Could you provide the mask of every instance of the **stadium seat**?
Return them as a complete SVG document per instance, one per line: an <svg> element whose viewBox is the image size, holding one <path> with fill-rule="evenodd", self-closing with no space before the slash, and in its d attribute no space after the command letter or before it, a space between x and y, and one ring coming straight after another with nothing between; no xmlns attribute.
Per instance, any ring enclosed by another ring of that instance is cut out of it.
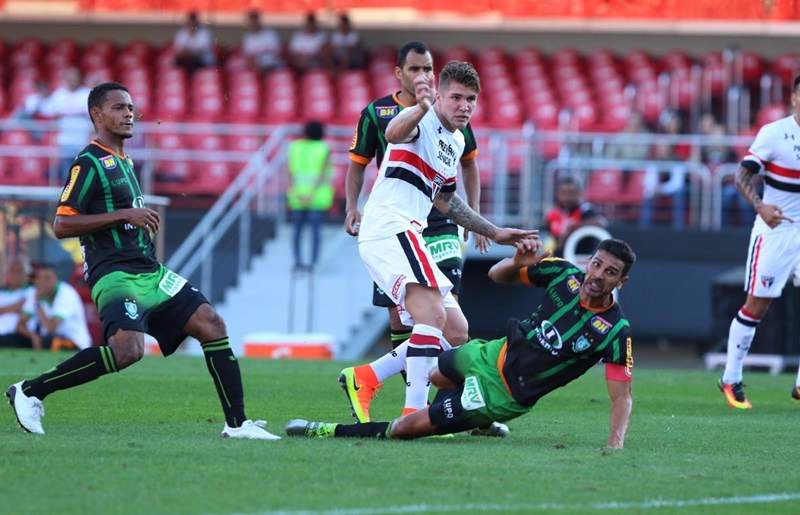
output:
<svg viewBox="0 0 800 515"><path fill-rule="evenodd" d="M744 51L740 53L741 59L742 79L744 84L754 88L759 86L761 79L765 72L767 67L763 57L755 52Z"/></svg>
<svg viewBox="0 0 800 515"><path fill-rule="evenodd" d="M613 204L618 202L619 198L623 191L624 175L622 171L618 169L598 169L590 172L588 178L585 188L585 198L588 202L600 204Z"/></svg>
<svg viewBox="0 0 800 515"><path fill-rule="evenodd" d="M34 155L39 149L28 132L23 130L11 130L3 133L0 137L0 144L15 148L15 154L7 159L7 168L4 180L4 184L13 185L45 186L48 182L48 159Z"/></svg>
<svg viewBox="0 0 800 515"><path fill-rule="evenodd" d="M782 104L770 104L759 109L756 115L755 124L755 128L757 129L769 123L788 116L787 108Z"/></svg>
<svg viewBox="0 0 800 515"><path fill-rule="evenodd" d="M185 135L178 133L159 133L151 137L155 148L161 155L156 159L155 166L156 181L162 183L184 183L188 178L190 170L189 163L184 159L175 158L172 154L178 151L186 150L188 146L185 141ZM163 188L162 192L167 192Z"/></svg>
<svg viewBox="0 0 800 515"><path fill-rule="evenodd" d="M685 51L680 50L671 50L662 54L659 59L659 65L663 71L688 70L691 66L691 60Z"/></svg>
<svg viewBox="0 0 800 515"><path fill-rule="evenodd" d="M97 54L109 59L116 53L116 44L113 40L100 38L90 41L84 48L83 54Z"/></svg>
<svg viewBox="0 0 800 515"><path fill-rule="evenodd" d="M785 53L787 54L782 54L773 59L771 67L773 73L779 78L784 89L791 88L794 78L800 71L800 54L794 53Z"/></svg>

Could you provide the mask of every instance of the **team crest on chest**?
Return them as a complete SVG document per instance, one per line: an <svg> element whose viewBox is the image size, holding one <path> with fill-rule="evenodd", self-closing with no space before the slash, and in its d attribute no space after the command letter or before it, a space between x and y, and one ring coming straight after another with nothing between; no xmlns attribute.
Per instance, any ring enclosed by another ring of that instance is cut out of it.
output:
<svg viewBox="0 0 800 515"><path fill-rule="evenodd" d="M578 339L573 342L572 347L573 352L579 353L584 351L590 347L590 343L582 334Z"/></svg>
<svg viewBox="0 0 800 515"><path fill-rule="evenodd" d="M117 164L115 159L112 155L108 155L99 159L104 169L109 170L116 168Z"/></svg>
<svg viewBox="0 0 800 515"><path fill-rule="evenodd" d="M432 188L431 199L434 200L438 195L445 181L445 177L437 172L432 181Z"/></svg>

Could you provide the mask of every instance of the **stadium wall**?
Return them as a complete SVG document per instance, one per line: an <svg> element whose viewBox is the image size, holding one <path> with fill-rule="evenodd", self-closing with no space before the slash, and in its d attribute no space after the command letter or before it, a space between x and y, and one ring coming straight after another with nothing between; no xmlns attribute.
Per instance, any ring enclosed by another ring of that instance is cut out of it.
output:
<svg viewBox="0 0 800 515"><path fill-rule="evenodd" d="M693 54L720 50L733 45L771 58L793 50L799 26L795 23L774 24L762 23L715 23L609 22L588 23L584 21L556 22L510 21L499 27L494 23L403 22L375 19L360 22L355 18L354 24L368 46L397 45L413 39L425 40L435 50L461 45L474 49L498 47L514 50L525 47L537 47L548 52L568 46L583 51L603 48L619 52L635 49L644 49L656 54L675 49L681 49ZM33 35L49 42L62 38L71 38L83 43L99 38L107 38L123 44L133 40L145 39L155 44L163 44L171 41L184 15L171 13L154 16L65 15L56 18L0 16L1 37L10 43ZM217 15L209 18L218 41L224 48L239 44L243 32L241 15ZM264 24L275 27L284 41L288 41L293 31L300 26L301 17L282 15L275 18L265 17ZM321 26L328 31L332 26L332 18L322 16Z"/></svg>

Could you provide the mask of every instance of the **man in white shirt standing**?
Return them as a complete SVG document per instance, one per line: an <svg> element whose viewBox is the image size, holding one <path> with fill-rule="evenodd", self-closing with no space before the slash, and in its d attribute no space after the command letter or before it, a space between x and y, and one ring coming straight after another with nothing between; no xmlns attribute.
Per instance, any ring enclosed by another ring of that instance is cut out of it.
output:
<svg viewBox="0 0 800 515"><path fill-rule="evenodd" d="M80 70L76 68L67 68L64 73L63 84L52 92L40 105L39 113L42 117L55 119L58 123L58 134L56 139L59 151L58 170L53 176L58 178L61 184L65 183L73 158L89 142L93 129L86 116L86 107L90 89L83 84L83 80Z"/></svg>
<svg viewBox="0 0 800 515"><path fill-rule="evenodd" d="M0 290L0 347L6 347L27 348L31 347L32 343L29 337L17 331L18 322L27 292L33 288L29 285L30 267L28 262L21 258L11 258L7 265L4 284Z"/></svg>
<svg viewBox="0 0 800 515"><path fill-rule="evenodd" d="M36 267L34 278L34 288L27 294L18 325L18 331L29 334L35 349L46 347L45 343L50 339L50 346L53 350L68 349L84 349L90 347L92 343L86 320L84 304L74 287L60 280L54 267L49 264L41 264ZM28 320L34 320L39 331L31 331L28 325Z"/></svg>
<svg viewBox="0 0 800 515"><path fill-rule="evenodd" d="M261 26L259 14L256 10L248 13L246 23L246 31L242 40L242 50L252 67L259 72L263 72L283 66L282 49L282 43L279 36L275 30Z"/></svg>

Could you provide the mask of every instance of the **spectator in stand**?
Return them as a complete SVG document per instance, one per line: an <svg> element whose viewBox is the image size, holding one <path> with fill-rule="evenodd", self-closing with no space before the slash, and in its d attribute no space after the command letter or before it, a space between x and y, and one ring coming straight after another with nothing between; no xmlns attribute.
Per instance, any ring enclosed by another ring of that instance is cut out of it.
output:
<svg viewBox="0 0 800 515"><path fill-rule="evenodd" d="M752 217L752 207L746 198L740 194L734 180L734 175L723 177L721 185L721 193L722 225L736 225L749 222ZM737 163L737 155L731 146L727 144L725 127L720 124L714 124L708 130L707 138L700 154L700 161L707 166L713 173L718 166L725 163Z"/></svg>
<svg viewBox="0 0 800 515"><path fill-rule="evenodd" d="M622 132L619 136L610 142L606 149L606 157L610 159L625 160L645 160L649 158L650 154L650 141L637 141L636 135L649 135L650 132L645 125L641 113L631 111L625 126Z"/></svg>
<svg viewBox="0 0 800 515"><path fill-rule="evenodd" d="M30 276L30 267L27 261L21 258L12 258L8 262L3 286L0 290L0 347L29 348L33 345L31 339L18 331L18 323L27 292L31 288L29 280Z"/></svg>
<svg viewBox="0 0 800 515"><path fill-rule="evenodd" d="M214 36L209 26L201 26L197 12L190 12L187 16L186 24L175 34L173 46L175 53L175 61L176 65L186 68L190 74L199 68L213 66L216 62Z"/></svg>
<svg viewBox="0 0 800 515"><path fill-rule="evenodd" d="M686 214L685 209L688 190L686 186L687 178L687 168L681 164L674 164L666 171L654 165L646 167L644 185L644 196L639 223L640 227L649 227L653 224L654 212L659 198L667 197L671 199L672 223L673 228L680 229L684 227ZM663 161L682 162L689 159L691 151L690 146L685 144L677 144L673 141L665 139L654 143L652 151L652 159ZM677 112L665 111L660 118L660 133L669 136L680 136L681 122Z"/></svg>
<svg viewBox="0 0 800 515"><path fill-rule="evenodd" d="M24 98L22 105L16 107L9 117L10 120L19 121L22 128L28 130L35 141L40 141L43 136L41 131L30 130L26 125L27 122L41 118L41 108L50 94L50 86L47 80L38 80L36 84L36 89ZM11 127L17 126L17 123L10 123Z"/></svg>
<svg viewBox="0 0 800 515"><path fill-rule="evenodd" d="M52 177L57 177L62 184L66 181L74 157L89 141L93 132L93 128L86 118L86 107L90 89L83 84L83 78L79 69L75 68L67 68L64 73L63 85L55 89L42 103L38 112L40 116L57 120L58 132L56 139L59 152L58 169L50 173Z"/></svg>
<svg viewBox="0 0 800 515"><path fill-rule="evenodd" d="M242 39L242 51L247 58L252 68L259 72L264 72L277 68L284 67L282 43L278 34L275 30L262 26L260 20L260 14L256 11L252 11L248 13L246 21L246 31Z"/></svg>
<svg viewBox="0 0 800 515"><path fill-rule="evenodd" d="M294 270L299 271L312 271L316 263L321 245L320 229L325 215L332 205L334 194L332 183L332 168L330 160L330 148L324 140L324 125L317 121L309 121L305 126L303 138L294 141L289 145L288 152L289 183L287 191L287 204L292 213L292 222L294 226ZM309 223L312 230L312 249L310 259L306 261L302 260L301 243L303 227Z"/></svg>
<svg viewBox="0 0 800 515"><path fill-rule="evenodd" d="M362 41L359 33L353 29L349 18L347 14L340 14L337 29L331 34L331 51L334 68L339 71L350 69L361 69L364 65L365 53Z"/></svg>
<svg viewBox="0 0 800 515"><path fill-rule="evenodd" d="M558 180L556 187L556 206L547 212L546 217L547 226L550 237L554 239L554 244L546 247L547 250L551 250L555 257L563 257L564 244L569 236L580 227L591 226L606 227L608 223L605 217L596 212L590 203L582 200L582 194L581 187L573 177L566 177Z"/></svg>
<svg viewBox="0 0 800 515"><path fill-rule="evenodd" d="M34 349L50 348L54 350L69 349L86 349L92 344L86 320L84 304L75 288L65 282L60 281L55 268L49 264L39 264L34 271L34 288L28 291L16 329L30 338ZM30 329L28 321L33 320L34 330Z"/></svg>
<svg viewBox="0 0 800 515"><path fill-rule="evenodd" d="M303 28L296 31L292 36L288 45L287 51L289 64L297 71L302 72L314 68L326 67L328 63L328 37L326 33L319 30L316 17L313 13L308 13Z"/></svg>

